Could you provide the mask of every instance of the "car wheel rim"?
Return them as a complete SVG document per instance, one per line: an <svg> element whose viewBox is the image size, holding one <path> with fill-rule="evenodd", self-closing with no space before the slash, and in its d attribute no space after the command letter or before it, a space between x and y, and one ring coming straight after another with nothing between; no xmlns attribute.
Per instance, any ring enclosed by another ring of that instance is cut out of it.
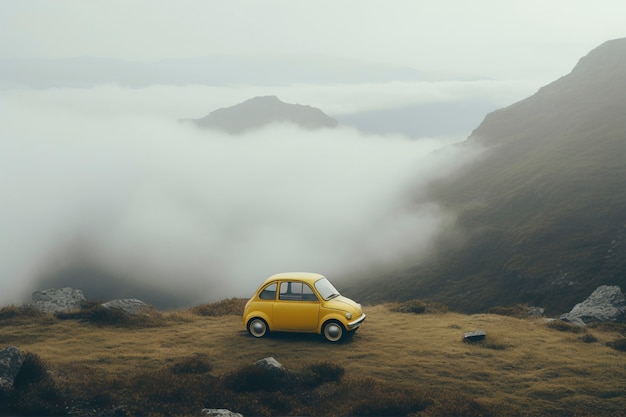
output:
<svg viewBox="0 0 626 417"><path fill-rule="evenodd" d="M335 342L340 340L342 336L343 332L343 331L340 325L336 323L331 323L327 325L326 325L324 329L324 335L326 339L332 342Z"/></svg>
<svg viewBox="0 0 626 417"><path fill-rule="evenodd" d="M256 337L261 337L265 335L266 331L266 326L264 322L260 320L256 319L258 320L253 320L250 324L249 328L252 335Z"/></svg>

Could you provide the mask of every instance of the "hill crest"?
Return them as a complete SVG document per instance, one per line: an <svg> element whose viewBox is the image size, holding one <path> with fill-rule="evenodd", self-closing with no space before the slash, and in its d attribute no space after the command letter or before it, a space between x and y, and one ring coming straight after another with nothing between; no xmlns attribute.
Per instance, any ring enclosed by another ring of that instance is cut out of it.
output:
<svg viewBox="0 0 626 417"><path fill-rule="evenodd" d="M221 130L233 134L238 134L276 123L290 123L311 130L326 128L333 128L338 125L337 121L331 118L317 108L306 105L285 103L275 96L258 96L231 107L217 109L204 117L193 121L200 127Z"/></svg>

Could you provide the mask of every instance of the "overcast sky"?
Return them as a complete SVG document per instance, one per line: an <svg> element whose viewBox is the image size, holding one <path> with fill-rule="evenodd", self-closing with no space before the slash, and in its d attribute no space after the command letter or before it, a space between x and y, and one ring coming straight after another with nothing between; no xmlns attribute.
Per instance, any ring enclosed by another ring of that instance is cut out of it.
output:
<svg viewBox="0 0 626 417"><path fill-rule="evenodd" d="M182 58L220 54L249 55L325 55L410 66L422 70L436 70L476 74L501 79L507 78L552 80L569 72L578 59L606 40L625 36L626 1L618 0L506 0L427 0L423 1L405 0L325 0L305 1L283 0L260 1L242 0L182 0L178 1L128 0L87 1L79 0L0 0L0 57L38 57L61 58L80 56L110 57L149 62L172 57Z"/></svg>

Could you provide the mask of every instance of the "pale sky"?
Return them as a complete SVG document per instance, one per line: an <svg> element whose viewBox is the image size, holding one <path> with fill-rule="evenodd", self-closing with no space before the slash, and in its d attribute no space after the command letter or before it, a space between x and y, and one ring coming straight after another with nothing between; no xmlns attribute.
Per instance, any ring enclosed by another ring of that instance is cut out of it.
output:
<svg viewBox="0 0 626 417"><path fill-rule="evenodd" d="M184 58L219 54L281 56L322 55L409 66L421 70L473 74L500 79L539 79L552 80L569 72L578 59L605 41L626 36L626 3L622 0L522 0L518 1L486 0L471 1L461 0L319 0L311 1L279 0L260 1L244 0L189 0L167 1L143 0L58 0L0 0L0 58L33 57L64 58L82 56L121 58L136 61L151 62L166 58Z"/></svg>

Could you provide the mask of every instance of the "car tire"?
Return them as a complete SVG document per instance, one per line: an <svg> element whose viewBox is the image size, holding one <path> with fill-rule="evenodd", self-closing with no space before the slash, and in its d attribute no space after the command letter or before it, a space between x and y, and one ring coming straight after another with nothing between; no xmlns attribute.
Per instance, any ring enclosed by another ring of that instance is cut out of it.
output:
<svg viewBox="0 0 626 417"><path fill-rule="evenodd" d="M247 327L249 334L257 338L262 338L267 334L269 330L267 324L263 319L259 318L252 318L248 323Z"/></svg>
<svg viewBox="0 0 626 417"><path fill-rule="evenodd" d="M323 325L322 331L322 335L327 341L335 343L341 341L345 335L346 331L341 323L335 320L330 320Z"/></svg>

